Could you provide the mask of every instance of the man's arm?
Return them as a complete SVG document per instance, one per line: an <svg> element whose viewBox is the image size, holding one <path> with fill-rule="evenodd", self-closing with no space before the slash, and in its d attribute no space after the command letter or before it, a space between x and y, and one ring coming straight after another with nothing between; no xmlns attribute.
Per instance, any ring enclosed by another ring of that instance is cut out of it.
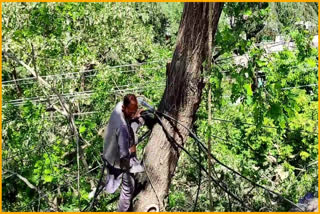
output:
<svg viewBox="0 0 320 214"><path fill-rule="evenodd" d="M139 112L139 117L134 120L131 124L131 127L134 133L135 137L135 144L137 144L139 143L138 140L137 132L142 125L146 125L147 126L149 130L151 130L157 121L155 117L154 116L153 112L146 110L147 111L143 111Z"/></svg>
<svg viewBox="0 0 320 214"><path fill-rule="evenodd" d="M145 123L143 118L141 117L140 117L136 119L132 122L131 123L131 127L134 134L134 144L137 145L138 143L138 137L137 133L141 126L145 124L143 123Z"/></svg>
<svg viewBox="0 0 320 214"><path fill-rule="evenodd" d="M118 141L120 156L120 167L121 169L126 171L129 170L130 166L130 162L129 143L129 134L126 125L124 125L120 127Z"/></svg>

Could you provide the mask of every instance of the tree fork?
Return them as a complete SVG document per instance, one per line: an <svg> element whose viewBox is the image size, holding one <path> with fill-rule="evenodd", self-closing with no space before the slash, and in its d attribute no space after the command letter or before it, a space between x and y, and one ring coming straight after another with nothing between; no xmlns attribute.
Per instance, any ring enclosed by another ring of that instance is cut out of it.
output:
<svg viewBox="0 0 320 214"><path fill-rule="evenodd" d="M223 3L185 3L183 14L179 29L176 48L171 63L167 65L167 79L165 91L159 106L158 110L169 115L183 123L186 127L191 127L195 119L195 115L201 101L202 91L204 85L202 64L208 57L209 4L212 4L212 30L210 33L214 36L217 30L218 23L223 7ZM161 127L157 124L153 129L149 142L145 149L144 158L145 167L152 184L148 182L145 188L138 195L138 199L134 205L134 211L147 211L152 205L157 206L161 211L165 211L164 201L167 197L169 190L170 184L176 168L180 152L175 151L172 147ZM182 126L177 125L177 131L166 120L165 124L170 134L179 145L184 145L189 134Z"/></svg>

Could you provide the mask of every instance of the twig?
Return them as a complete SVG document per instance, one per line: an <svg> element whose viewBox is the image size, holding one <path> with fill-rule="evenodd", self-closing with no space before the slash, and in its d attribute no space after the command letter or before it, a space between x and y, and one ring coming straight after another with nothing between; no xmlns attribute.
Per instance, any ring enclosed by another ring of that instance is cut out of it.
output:
<svg viewBox="0 0 320 214"><path fill-rule="evenodd" d="M318 160L317 160L313 162L308 165L307 167L309 167L315 164L318 164Z"/></svg>
<svg viewBox="0 0 320 214"><path fill-rule="evenodd" d="M86 175L95 170L101 167L103 165L100 165L90 170L83 174L84 175ZM74 179L70 181L67 181L65 182L69 185L73 182L77 180L77 178ZM23 209L29 206L35 202L37 201L35 200L33 201L32 201L27 205L23 207ZM55 192L59 190L60 186L59 187L49 192L51 193ZM49 193L43 195L39 198L41 199L47 197Z"/></svg>
<svg viewBox="0 0 320 214"><path fill-rule="evenodd" d="M213 8L213 4L215 3L209 3L208 6L209 14L208 33L208 41L207 46L208 44L208 50L207 67L206 69L210 76L211 67L212 49L212 41L213 37L212 32L212 24ZM210 81L207 81L208 89L208 119L209 129L211 133L212 128L211 123L212 125L211 116L211 85ZM211 182L208 183L209 191L208 189L209 199L209 210L213 212L213 202L212 191ZM208 172L211 177L212 174L212 160L210 156L208 155L207 159L208 167ZM209 135L207 143L209 152L211 152L211 136Z"/></svg>
<svg viewBox="0 0 320 214"><path fill-rule="evenodd" d="M199 167L198 166L199 170L199 175L198 173L199 178L197 192L195 201L193 211L193 213L196 209L197 204L200 190L201 184L201 174L202 176L201 172L201 168ZM200 145L198 145L198 149L199 161L201 164L201 150Z"/></svg>
<svg viewBox="0 0 320 214"><path fill-rule="evenodd" d="M124 96L124 92L123 94L124 91L119 88L117 84L113 78L111 78L115 85L117 89L118 91L119 89L119 93L123 96Z"/></svg>
<svg viewBox="0 0 320 214"><path fill-rule="evenodd" d="M30 188L36 190L39 194L41 193L36 186L33 185L28 179L17 173L10 170L3 170L5 173L8 172L14 175L15 175L21 180Z"/></svg>

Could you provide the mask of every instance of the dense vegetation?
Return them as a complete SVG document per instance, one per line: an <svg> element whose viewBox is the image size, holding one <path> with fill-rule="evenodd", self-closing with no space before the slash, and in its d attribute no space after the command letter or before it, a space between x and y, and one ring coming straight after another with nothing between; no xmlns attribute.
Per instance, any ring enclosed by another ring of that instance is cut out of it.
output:
<svg viewBox="0 0 320 214"><path fill-rule="evenodd" d="M156 106L160 101L166 82L166 63L171 59L184 3L3 3L2 8L2 50L13 55L29 66L64 97L70 110L74 113L76 126L81 137L80 143L83 151L78 165L75 139L68 120L53 107L61 104L53 91L40 84L23 65L3 54L2 69L2 202L4 211L44 211L48 210L77 211L88 204L99 177L101 163L102 141L101 134L115 105L128 92L145 96L150 103ZM222 162L258 183L278 192L296 203L308 192L318 195L318 95L317 86L318 50L311 45L311 40L317 31L318 21L317 3L226 3L223 10L214 43L214 63L205 78L210 82L213 95L212 111L213 121L208 126L208 89L204 89L202 102L193 128L201 139L206 141L209 136L213 136L212 152ZM199 181L199 168L189 157L182 152L166 204L166 211L193 211ZM287 211L290 205L274 195L253 186L218 164L214 164L214 175L229 189L256 211ZM244 208L218 189L213 188L213 211L240 211ZM279 35L295 44L296 48L271 53L260 44L274 40ZM208 179L202 175L200 192L196 211L209 211ZM115 211L116 203L107 202L115 196L102 193L96 211ZM185 148L195 157L199 156L197 145L190 139ZM248 60L243 64L235 63L235 56L245 56ZM315 26L307 29L298 23L310 21ZM147 142L143 142L139 147L140 158ZM202 162L207 168L206 154L200 154ZM78 171L80 175L79 189L77 183Z"/></svg>

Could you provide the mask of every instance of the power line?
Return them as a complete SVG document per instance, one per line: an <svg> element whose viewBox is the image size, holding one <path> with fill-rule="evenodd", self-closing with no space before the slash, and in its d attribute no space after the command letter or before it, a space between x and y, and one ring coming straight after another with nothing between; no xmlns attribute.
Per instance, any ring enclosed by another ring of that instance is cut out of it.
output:
<svg viewBox="0 0 320 214"><path fill-rule="evenodd" d="M50 81L51 80L57 80L70 79L74 79L79 77L68 77L56 79L51 79L49 78L56 77L71 75L76 75L80 74L87 73L94 71L103 70L101 69L92 69L90 70L76 72L66 73L52 75L40 76L38 77L41 77L46 80ZM19 83L19 85L22 85L31 84L35 82L33 81L38 79L35 77L28 77L30 78L25 78L13 80L4 81L1 83L6 83L17 82L33 80L31 82L27 82ZM2 85L3 87L15 85L14 83L10 84L4 84Z"/></svg>
<svg viewBox="0 0 320 214"><path fill-rule="evenodd" d="M225 192L231 196L241 204L241 205L250 210L244 203L244 202L233 193L228 190L228 189L221 185L219 181L213 178L211 174L208 173L208 172L197 159L190 154L183 146L176 142L176 141L169 133L165 127L162 121L158 115L159 112L154 113L154 114L158 121L158 123L162 128L162 129L164 132L167 139L173 148L177 151L178 151L178 147L179 148L185 152L199 167L202 171L203 170L214 183L216 186L220 188ZM162 113L162 115L166 115L164 114Z"/></svg>
<svg viewBox="0 0 320 214"><path fill-rule="evenodd" d="M131 88L132 86L136 86L140 88L144 88L151 87L150 84L157 83L158 83L158 81L156 82L147 82L140 85L136 84L133 84L123 85L116 87L119 89L115 90L111 90L111 92L118 91L122 91L133 90L136 88ZM48 96L35 96L37 97L26 98L11 100L10 100L6 103L10 103L12 104L17 102L33 100L40 100L42 99L47 100L48 98ZM95 92L93 91L95 90L90 90L86 91L73 93L61 94L63 96L67 97L71 97L81 95L90 95ZM57 95L49 95L49 97L57 97ZM161 86L164 84L160 84ZM150 86L145 86L148 85Z"/></svg>
<svg viewBox="0 0 320 214"><path fill-rule="evenodd" d="M181 123L181 122L170 116L164 113L158 112L156 113L159 113L168 119L168 118L173 121L177 123L186 129L189 133L192 138L199 144L200 144L203 149L203 151L207 153L218 163L227 169L231 171L242 178L243 178L248 181L253 185L263 189L280 197L284 200L288 202L292 205L298 208L302 211L303 211L301 208L290 200L286 198L282 195L281 194L274 191L265 187L264 186L254 182L254 181L235 170L223 163L219 160L209 151L207 147L205 147L203 142L187 127ZM161 124L161 120L159 118L159 120ZM191 154L190 157L192 157Z"/></svg>
<svg viewBox="0 0 320 214"><path fill-rule="evenodd" d="M53 97L57 97L57 95L47 95L49 96L44 96L36 97L26 98L11 100L8 102L6 103L10 103L12 104L16 102L27 101L37 101L42 99L47 100L49 99L47 98ZM78 92L74 93L61 94L61 95L66 97L71 96L75 96L85 94L92 94L93 92L93 90L89 90L89 91Z"/></svg>
<svg viewBox="0 0 320 214"><path fill-rule="evenodd" d="M105 70L110 69L120 68L132 66L139 66L147 64L154 64L158 62L163 62L159 60L160 61L154 61L142 63L134 64L129 64L114 66L109 66L102 68L92 69L83 71L75 72L66 73L50 75L40 76L38 76L45 79L49 77L53 77L69 75L74 75L91 72L93 71L97 71L105 69ZM30 80L35 80L38 78L34 77L27 77L29 78L24 78L13 80L11 80L3 81L2 84L7 83L15 82L19 81ZM134 70L129 70L132 71L136 71ZM82 68L78 68L79 70Z"/></svg>
<svg viewBox="0 0 320 214"><path fill-rule="evenodd" d="M234 126L236 122L230 120L219 118L212 118L212 120L214 120L224 122L232 123ZM73 115L87 115L100 113L97 111L92 111L90 112L83 112ZM240 124L252 126L257 126L256 124L244 122L239 121L238 123ZM261 126L262 128L277 129L280 127L273 126L269 126L263 125L265 126ZM213 135L213 137L227 142L229 140L216 136L217 135ZM301 130L297 130L299 132L303 132L311 134L318 134L315 132L309 132ZM290 132L292 132L296 131L296 130L292 130L288 128L286 129Z"/></svg>
<svg viewBox="0 0 320 214"><path fill-rule="evenodd" d="M256 124L239 121L239 122L224 119L216 118L212 118L212 120L214 120L224 122L232 123L232 125L236 125L236 123L242 124L245 125L253 126L257 126ZM261 126L262 128L277 129L280 127L271 126L267 126L263 125L265 126ZM305 133L317 135L319 133L313 132L309 132L301 130L298 132L305 132ZM293 132L296 130L292 130L288 128L287 129L288 131Z"/></svg>
<svg viewBox="0 0 320 214"><path fill-rule="evenodd" d="M10 100L5 104L14 104L19 103L25 101L47 101L48 99L48 97L46 96L42 96L40 97L24 98L20 99ZM91 95L93 92L93 90L89 91L80 92L76 93L62 94L62 96L71 97L75 97L79 95L84 95L82 96ZM289 90L291 89L309 87L318 86L318 84L310 84L308 85L303 85L291 87L283 88L280 89L284 90ZM128 87L136 85L134 84L130 85L130 84L126 85L123 85L119 86L119 90L120 91L125 91L130 90L132 89L124 88L120 88L121 87ZM149 84L158 83L156 82L148 82L146 83L143 84ZM56 95L48 95L51 97L56 97ZM231 96L226 96L229 97Z"/></svg>
<svg viewBox="0 0 320 214"><path fill-rule="evenodd" d="M112 69L122 67L126 67L135 65L136 66L142 65L148 63L141 63L139 64L130 64L124 65L114 66L103 68L92 69L83 71L66 73L50 75L40 76L38 77L41 77L47 80L48 79L52 77L66 76L69 75L75 75L92 72L93 71L97 71L107 69ZM5 84L7 83L11 83L23 81L28 80L35 80L38 78L34 77L30 77L26 78L22 78L14 80L10 80L4 81L2 82L2 86L5 87L14 85L16 84ZM232 57L228 57L215 60L218 61L224 61L228 59L239 57L241 56L230 56ZM117 71L120 73L124 73L136 71L138 70L134 69L132 70L125 70ZM67 78L62 78L58 80L69 79L74 79L79 77L65 77ZM27 84L31 84L34 82L30 82L26 83L18 83L21 85ZM160 69L162 67L158 67L156 68L146 68L149 70L157 69L159 68ZM153 62L148 62L150 63L161 62L159 61L151 61ZM296 68L299 66L293 66L289 68ZM91 76L95 76L98 74L93 74L95 75L88 75ZM309 70L317 68L316 66L315 68L312 68Z"/></svg>
<svg viewBox="0 0 320 214"><path fill-rule="evenodd" d="M246 178L246 180L248 180L250 182L254 183L256 186L257 184ZM99 167L101 167L101 165L99 166L94 169L90 170L88 173L91 171L92 171ZM70 185L70 183L75 181L77 179L72 180L74 181L68 182ZM46 197L47 193L46 195L43 195L40 199L44 197ZM33 203L35 203L33 202L31 203L29 203L28 206ZM259 185L259 186L265 188L263 186ZM55 190L53 191L51 192L53 192L57 191ZM240 176L244 178L242 175ZM265 189L269 191L271 190ZM91 112L86 112L89 113ZM226 119L225 121L227 121ZM224 164L223 166L225 166ZM272 190L271 192L273 192Z"/></svg>
<svg viewBox="0 0 320 214"><path fill-rule="evenodd" d="M309 87L318 86L318 84L311 84L307 85L303 85L299 86L291 87L282 88L282 90L287 90L296 88L300 88Z"/></svg>
<svg viewBox="0 0 320 214"><path fill-rule="evenodd" d="M154 83L158 83L158 81L153 81L155 82L148 82L137 84L131 83L133 84L122 85L118 86L119 90L130 90L132 86L143 86L148 87L145 85L149 85ZM37 97L26 98L11 100L7 101L10 102L25 101L29 100L33 100L39 98L46 98L49 96L35 96ZM77 93L60 94L63 96L69 96L80 94L91 94L95 91L92 90L88 90L90 91L76 92ZM55 97L58 95L48 95L51 97Z"/></svg>
<svg viewBox="0 0 320 214"><path fill-rule="evenodd" d="M75 75L92 72L93 71L98 71L103 70L106 68L101 68L99 69L93 69L84 71L67 73L58 74L52 75L42 76L38 76L41 77L48 81L52 81L70 79L76 79L80 77ZM2 87L15 86L15 83L10 83L13 82L21 82L22 80L22 83L19 83L19 85L25 85L32 84L35 82L33 81L37 79L36 77L32 77L28 78L24 78L15 80L4 81L1 83L6 83L8 84L3 84ZM140 71L136 69L132 69L134 70L121 70L116 72L119 73L130 73L136 71ZM154 70L161 69L161 67L155 67L151 68L146 68L146 70ZM98 75L100 73L96 73L94 74L85 76L86 78L89 77L93 77ZM66 76L69 75L71 76L57 79L52 79L52 77L55 77ZM27 82L23 82L24 81L29 81Z"/></svg>
<svg viewBox="0 0 320 214"><path fill-rule="evenodd" d="M50 78L44 78L48 81L54 81L69 80L81 78L78 76L72 76L56 79L51 79L51 76L52 77L56 77L63 76L71 74L72 75L77 75L77 74L90 72L96 70L103 70L101 69L92 69L94 70L89 70L81 72L77 72L61 74L54 75L42 76L43 77L50 77ZM130 73L139 70L120 70L122 71L117 71L117 73ZM28 81L30 82L24 82L17 84L20 85L29 85L37 83L33 81ZM2 84L2 87L16 86L16 84L14 83L11 83L7 84ZM95 73L95 74L85 76L85 78L93 77L98 76L99 73ZM161 67L156 67L152 68L148 68L145 70L154 70L161 69ZM33 77L31 78L26 78L27 81L28 80L34 80L37 78ZM316 68L312 68L310 69L306 69L306 71L312 70ZM104 80L105 78L103 77L99 80ZM225 71L223 72L220 73L229 73ZM25 79L19 79L21 80L25 80ZM310 85L305 85L308 86L312 86ZM13 82L15 81L10 81ZM294 68L293 66L292 68ZM18 78L17 80L19 80Z"/></svg>
<svg viewBox="0 0 320 214"><path fill-rule="evenodd" d="M234 121L218 118L212 118L212 120L214 120L224 122L233 123L234 126L236 122ZM256 126L256 124L243 122L241 122L241 121L237 123L251 126ZM278 127L273 126L269 126L263 125L265 126L261 126L262 128L277 129ZM94 111L92 112L84 112L81 114L95 114L100 112ZM214 135L213 137L224 141L227 141L227 139L224 139ZM315 132L309 132L301 130L301 131L298 132L305 132L311 134L318 134ZM288 129L288 131L292 132L296 130L294 130Z"/></svg>
<svg viewBox="0 0 320 214"><path fill-rule="evenodd" d="M25 103L29 101L36 102L44 102L58 97L55 95L50 95L50 97L43 96L41 97L35 97L28 99L24 99L12 100L15 102L10 102L4 103L3 107L4 106L8 106L6 105L11 104L15 106L23 105ZM133 91L140 92L144 90L144 89L153 88L160 88L165 85L164 83L162 84L157 85L159 86L153 86L151 85L142 87L131 88L117 89L109 91L108 93L113 93L122 92ZM62 96L70 98L80 98L84 96L86 97L90 97L94 92L95 91L87 91L83 92L67 94L62 94Z"/></svg>

